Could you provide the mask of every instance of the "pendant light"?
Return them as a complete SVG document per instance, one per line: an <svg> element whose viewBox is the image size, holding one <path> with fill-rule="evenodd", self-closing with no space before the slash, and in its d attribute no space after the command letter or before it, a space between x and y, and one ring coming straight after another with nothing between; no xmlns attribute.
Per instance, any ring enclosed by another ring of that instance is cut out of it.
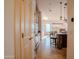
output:
<svg viewBox="0 0 79 59"><path fill-rule="evenodd" d="M65 17L66 7L64 7L64 19L65 21Z"/></svg>
<svg viewBox="0 0 79 59"><path fill-rule="evenodd" d="M60 2L60 20L62 20L62 2Z"/></svg>
<svg viewBox="0 0 79 59"><path fill-rule="evenodd" d="M67 2L66 4L65 2L64 7L64 21L68 22L67 21L66 16L65 12L66 13Z"/></svg>

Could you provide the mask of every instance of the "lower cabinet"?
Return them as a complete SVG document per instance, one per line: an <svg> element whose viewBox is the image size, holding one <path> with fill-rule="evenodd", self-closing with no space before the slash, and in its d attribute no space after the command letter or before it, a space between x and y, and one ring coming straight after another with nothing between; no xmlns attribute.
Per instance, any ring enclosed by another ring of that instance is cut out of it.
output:
<svg viewBox="0 0 79 59"><path fill-rule="evenodd" d="M57 48L59 49L63 48L67 48L67 34L57 34Z"/></svg>

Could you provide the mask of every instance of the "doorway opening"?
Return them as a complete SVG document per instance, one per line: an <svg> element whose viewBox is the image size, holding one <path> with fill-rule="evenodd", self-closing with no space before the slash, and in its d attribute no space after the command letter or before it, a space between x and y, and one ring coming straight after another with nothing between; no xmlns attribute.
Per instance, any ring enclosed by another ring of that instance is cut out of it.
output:
<svg viewBox="0 0 79 59"><path fill-rule="evenodd" d="M67 0L49 0L51 1L47 0L37 0L37 4L39 11L40 9L41 15L41 30L42 38L40 42L41 43L39 47L38 52L36 55L37 55L36 58L37 59L66 59L67 45L67 30L68 32L67 28L68 30L67 25L68 24L67 21L68 17L67 16Z"/></svg>

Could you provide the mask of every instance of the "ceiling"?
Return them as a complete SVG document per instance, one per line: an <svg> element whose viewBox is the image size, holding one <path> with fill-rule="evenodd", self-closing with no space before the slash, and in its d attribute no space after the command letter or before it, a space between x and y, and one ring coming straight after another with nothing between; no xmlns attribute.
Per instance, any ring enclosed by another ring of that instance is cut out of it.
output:
<svg viewBox="0 0 79 59"><path fill-rule="evenodd" d="M38 7L40 10L42 14L42 20L45 16L46 18L47 16L48 20L52 21L56 21L54 20L59 21L60 19L60 2L62 1L62 15L64 18L64 5L67 1L68 0L37 0ZM65 11L65 16L67 19L67 11ZM67 9L67 8L66 7L66 9Z"/></svg>

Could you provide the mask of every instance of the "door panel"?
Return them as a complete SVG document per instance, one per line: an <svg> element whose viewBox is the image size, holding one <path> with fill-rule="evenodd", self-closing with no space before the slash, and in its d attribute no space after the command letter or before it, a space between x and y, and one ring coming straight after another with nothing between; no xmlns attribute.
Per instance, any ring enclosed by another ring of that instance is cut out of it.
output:
<svg viewBox="0 0 79 59"><path fill-rule="evenodd" d="M26 59L31 59L31 49L30 51L31 47L31 42L32 44L31 40L29 40L31 36L31 21L30 17L31 19L30 14L31 11L29 10L30 4L30 0L26 0L25 3L25 13L24 11L25 15L25 29L24 27L25 31L24 44L24 50L25 54L24 54Z"/></svg>
<svg viewBox="0 0 79 59"><path fill-rule="evenodd" d="M20 8L21 12L20 12L21 24L21 44L20 42L21 46L21 53L22 59L24 59L24 34L25 36L24 27L24 0L21 0L21 1L20 5L21 3Z"/></svg>
<svg viewBox="0 0 79 59"><path fill-rule="evenodd" d="M31 59L31 52L32 48L31 50L32 45L31 47L32 43L32 40L28 40L31 38L31 30L32 32L31 27L32 27L31 24L31 12L30 7L31 9L30 0L24 0L22 3L22 11L21 15L22 13L21 24L21 33L25 34L24 35L24 36L25 37L21 38L22 52L22 59Z"/></svg>
<svg viewBox="0 0 79 59"><path fill-rule="evenodd" d="M14 27L15 36L14 34L15 38L15 58L17 59L21 59L21 54L20 50L21 52L20 47L21 49L20 42L21 42L20 39L20 0L15 0L15 6L14 10L15 8L14 13L14 20L15 21L14 24L15 22Z"/></svg>
<svg viewBox="0 0 79 59"><path fill-rule="evenodd" d="M24 59L24 1L22 0L15 0L15 16L14 14L15 22L15 53L16 59Z"/></svg>
<svg viewBox="0 0 79 59"><path fill-rule="evenodd" d="M32 48L33 44L32 46L33 40L30 40L30 39L32 36L32 8L31 10L32 6L31 8L32 4L31 6L31 0L15 0L15 16L14 14L15 22L15 53L16 59L32 59L32 50L33 52Z"/></svg>

